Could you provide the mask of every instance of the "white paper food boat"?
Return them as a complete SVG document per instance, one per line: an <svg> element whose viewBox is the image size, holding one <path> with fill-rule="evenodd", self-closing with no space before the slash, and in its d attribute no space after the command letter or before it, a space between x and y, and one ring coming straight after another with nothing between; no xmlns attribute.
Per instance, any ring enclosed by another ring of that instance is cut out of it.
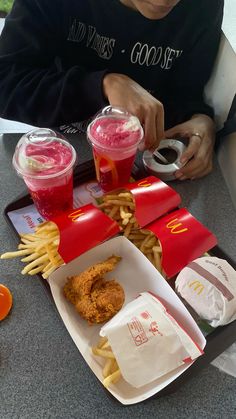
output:
<svg viewBox="0 0 236 419"><path fill-rule="evenodd" d="M49 282L51 290L55 303L64 323L74 342L84 358L101 383L103 381L102 370L103 360L98 357L94 357L91 352L91 347L97 344L99 337L100 325L89 326L87 322L76 312L75 308L63 295L62 290L68 276L77 275L90 266L94 264L102 261L114 254L122 257L122 261L116 266L115 271L106 275L106 278L114 278L123 286L125 293L125 304L133 300L140 292L149 291L160 296L171 313L201 349L205 349L206 341L200 330L186 308L171 287L144 255L127 239L123 236L119 236L107 241L90 250L77 258L68 264L62 266L53 273L49 278ZM140 402L148 398L157 393L173 381L192 365L186 364L147 385L137 389L128 384L122 379L117 383L110 386L107 390L123 404L132 404Z"/></svg>

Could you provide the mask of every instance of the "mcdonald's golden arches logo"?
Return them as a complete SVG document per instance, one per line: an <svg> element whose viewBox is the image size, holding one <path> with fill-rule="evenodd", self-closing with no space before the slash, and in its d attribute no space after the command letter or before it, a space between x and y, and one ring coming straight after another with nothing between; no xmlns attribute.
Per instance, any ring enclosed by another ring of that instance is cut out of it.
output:
<svg viewBox="0 0 236 419"><path fill-rule="evenodd" d="M141 181L138 183L139 188L140 187L149 187L153 184L149 182L145 179Z"/></svg>
<svg viewBox="0 0 236 419"><path fill-rule="evenodd" d="M76 220L85 214L81 209L79 209L74 211L68 215L68 218L71 219L72 222L76 222Z"/></svg>
<svg viewBox="0 0 236 419"><path fill-rule="evenodd" d="M196 290L196 292L199 296L203 291L205 287L204 286L199 280L196 280L192 282L189 285L190 288L194 287L193 288L195 292Z"/></svg>
<svg viewBox="0 0 236 419"><path fill-rule="evenodd" d="M178 222L178 218L176 218L172 220L165 226L171 231L171 234L178 234L183 233L189 230L187 229L189 228L180 228L184 225L180 222Z"/></svg>

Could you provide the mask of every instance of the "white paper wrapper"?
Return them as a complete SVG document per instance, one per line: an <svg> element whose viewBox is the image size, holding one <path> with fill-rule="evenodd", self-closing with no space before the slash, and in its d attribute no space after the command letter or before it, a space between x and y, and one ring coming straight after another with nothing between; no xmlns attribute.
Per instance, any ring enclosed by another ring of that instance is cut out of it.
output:
<svg viewBox="0 0 236 419"><path fill-rule="evenodd" d="M144 292L136 299L130 303L123 309L101 329L100 335L107 337L117 361L124 379L130 384L137 388L141 387L161 377L187 362L191 362L203 353L184 330L168 312L166 308L159 299L149 293Z"/></svg>
<svg viewBox="0 0 236 419"><path fill-rule="evenodd" d="M201 318L206 320L212 327L216 327L227 324L236 319L236 272L227 261L214 257L202 257L192 262L180 272L176 280L176 290L196 312Z"/></svg>

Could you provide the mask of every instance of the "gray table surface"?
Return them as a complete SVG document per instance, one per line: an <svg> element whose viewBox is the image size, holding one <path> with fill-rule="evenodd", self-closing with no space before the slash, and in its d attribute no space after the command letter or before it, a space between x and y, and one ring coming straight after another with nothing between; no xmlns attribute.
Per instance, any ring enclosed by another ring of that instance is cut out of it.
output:
<svg viewBox="0 0 236 419"><path fill-rule="evenodd" d="M163 418L210 418L236 418L236 380L210 365L183 385L174 394L155 399L151 399L139 404L125 407L109 397L103 390L78 351L57 313L56 309L38 278L28 278L21 275L21 264L18 260L12 261L1 261L1 273L0 282L8 285L13 294L14 304L11 314L0 325L0 419L25 418L80 418L144 418L148 417ZM214 172L204 179L196 181L172 182L171 185L182 195L182 205L187 207L191 213L216 234L219 244L228 255L236 262L236 249L235 242L236 232L235 211L219 168L216 161ZM19 135L4 135L0 140L0 176L1 182L0 253L14 249L16 245L15 239L2 214L5 206L16 198L24 189L23 181L17 177L12 168L11 159ZM85 139L74 138L72 142L78 152L79 163L92 157Z"/></svg>

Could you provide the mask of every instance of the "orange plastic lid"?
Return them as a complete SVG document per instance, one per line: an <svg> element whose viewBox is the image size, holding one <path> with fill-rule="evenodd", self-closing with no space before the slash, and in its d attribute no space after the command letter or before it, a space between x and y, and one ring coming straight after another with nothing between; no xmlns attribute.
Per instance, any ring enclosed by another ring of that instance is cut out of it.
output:
<svg viewBox="0 0 236 419"><path fill-rule="evenodd" d="M0 285L0 321L4 319L8 314L9 313L12 306L12 295L10 291L5 285L1 284Z"/></svg>

